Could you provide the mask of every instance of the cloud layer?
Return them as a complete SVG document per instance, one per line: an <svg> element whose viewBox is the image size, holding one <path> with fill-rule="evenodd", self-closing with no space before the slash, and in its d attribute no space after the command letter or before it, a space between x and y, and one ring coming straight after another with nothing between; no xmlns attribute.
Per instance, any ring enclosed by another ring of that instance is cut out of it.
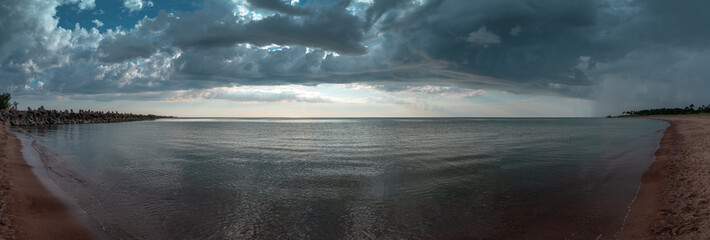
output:
<svg viewBox="0 0 710 240"><path fill-rule="evenodd" d="M413 90L422 84L467 89L492 89L524 94L561 96L598 100L602 111L617 111L617 106L641 107L664 104L710 103L708 96L699 90L709 87L710 68L704 66L710 58L710 31L700 26L710 21L710 14L705 14L710 2L699 0L676 2L657 0L634 1L496 0L479 1L459 0L439 0L311 1L299 3L277 0L205 1L200 9L192 11L166 10L136 22L132 28L96 29L103 25L100 15L93 26L76 26L72 29L59 28L56 13L57 6L75 4L79 11L95 9L95 1L31 0L7 0L0 10L0 89L23 95L110 94L209 89L246 85L316 85L326 83L357 83ZM161 8L160 2L127 0L123 2L128 15L147 7ZM23 87L39 78L43 79L44 85L31 88Z"/></svg>

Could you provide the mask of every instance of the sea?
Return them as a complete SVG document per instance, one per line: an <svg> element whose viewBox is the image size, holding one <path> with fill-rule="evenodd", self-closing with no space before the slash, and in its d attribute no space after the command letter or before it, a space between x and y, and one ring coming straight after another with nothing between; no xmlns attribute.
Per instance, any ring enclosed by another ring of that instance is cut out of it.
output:
<svg viewBox="0 0 710 240"><path fill-rule="evenodd" d="M27 157L40 161L49 179L71 197L71 203L81 209L106 235L116 239L546 239L614 239L621 228L641 184L641 176L654 160L654 153L668 124L662 121L623 118L260 118L178 118L150 121L98 124L61 125L14 130L23 142Z"/></svg>

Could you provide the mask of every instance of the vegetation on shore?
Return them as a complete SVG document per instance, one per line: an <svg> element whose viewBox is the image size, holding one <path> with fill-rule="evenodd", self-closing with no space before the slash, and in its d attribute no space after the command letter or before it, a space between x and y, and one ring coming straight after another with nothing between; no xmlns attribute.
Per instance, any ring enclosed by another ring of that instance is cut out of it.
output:
<svg viewBox="0 0 710 240"><path fill-rule="evenodd" d="M0 110L2 110L6 109L10 107L10 103L11 95L8 93L2 93L4 94L0 94Z"/></svg>
<svg viewBox="0 0 710 240"><path fill-rule="evenodd" d="M624 111L620 117L648 116L659 115L677 115L700 114L710 114L710 106L703 105L697 108L696 109L694 104L690 104L684 108L667 108L649 109L634 111L635 110L628 111Z"/></svg>

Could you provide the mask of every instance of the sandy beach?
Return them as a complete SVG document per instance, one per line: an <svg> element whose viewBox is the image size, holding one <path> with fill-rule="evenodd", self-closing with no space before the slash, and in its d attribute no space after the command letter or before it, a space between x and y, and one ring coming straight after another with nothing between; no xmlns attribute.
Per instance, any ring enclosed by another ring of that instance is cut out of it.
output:
<svg viewBox="0 0 710 240"><path fill-rule="evenodd" d="M76 220L67 207L44 187L33 173L32 168L24 159L21 151L22 147L21 143L16 136L8 131L5 126L0 126L0 239L92 239L96 238L94 234Z"/></svg>
<svg viewBox="0 0 710 240"><path fill-rule="evenodd" d="M643 175L641 187L637 199L633 204L624 228L619 235L619 239L710 239L710 207L708 203L710 196L710 150L710 117L686 116L679 117L653 117L652 119L668 121L671 125L664 133L660 146L655 154L656 159L647 172Z"/></svg>

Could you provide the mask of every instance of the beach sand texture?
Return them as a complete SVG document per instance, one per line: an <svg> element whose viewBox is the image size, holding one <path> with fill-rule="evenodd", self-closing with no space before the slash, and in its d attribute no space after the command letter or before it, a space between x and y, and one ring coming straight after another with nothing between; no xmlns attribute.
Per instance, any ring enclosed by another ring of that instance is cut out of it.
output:
<svg viewBox="0 0 710 240"><path fill-rule="evenodd" d="M76 220L67 207L44 187L32 172L32 167L27 164L21 152L22 147L19 139L7 130L5 126L0 125L0 239L92 239L96 237Z"/></svg>
<svg viewBox="0 0 710 240"><path fill-rule="evenodd" d="M710 188L710 117L686 116L678 117L653 117L652 119L662 120L670 122L670 126L665 132L659 148L656 153L656 159L642 178L642 185L637 198L633 204L623 231L619 234L619 239L710 239Z"/></svg>

